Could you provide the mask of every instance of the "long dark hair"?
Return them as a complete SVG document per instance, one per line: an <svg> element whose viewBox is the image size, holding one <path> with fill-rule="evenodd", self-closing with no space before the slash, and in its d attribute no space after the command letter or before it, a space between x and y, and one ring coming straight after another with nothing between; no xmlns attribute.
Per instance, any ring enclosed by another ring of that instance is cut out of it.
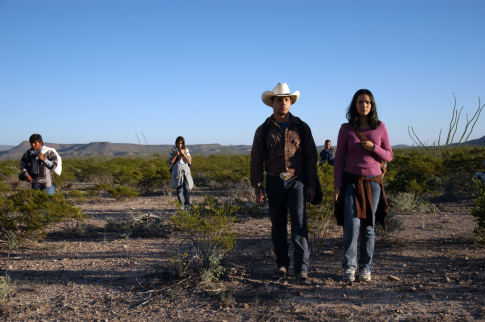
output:
<svg viewBox="0 0 485 322"><path fill-rule="evenodd" d="M180 141L182 141L182 148L185 149L185 141L184 137L180 136L178 136L175 141L175 145L177 146L177 143Z"/></svg>
<svg viewBox="0 0 485 322"><path fill-rule="evenodd" d="M371 110L367 116L367 120L369 125L372 129L376 129L380 124L377 113L377 109L374 97L371 91L367 89L359 89L354 95L352 99L351 103L348 109L346 116L350 125L353 129L358 130L360 126L360 118L356 108L356 105L358 97L363 94L367 94L371 101Z"/></svg>

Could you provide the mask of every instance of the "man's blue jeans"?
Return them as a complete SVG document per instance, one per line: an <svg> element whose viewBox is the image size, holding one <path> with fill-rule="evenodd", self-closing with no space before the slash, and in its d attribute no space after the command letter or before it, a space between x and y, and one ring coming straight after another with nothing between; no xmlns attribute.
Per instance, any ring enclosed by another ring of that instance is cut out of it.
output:
<svg viewBox="0 0 485 322"><path fill-rule="evenodd" d="M357 270L357 245L360 231L360 245L359 270L371 272L374 249L375 234L373 226L365 224L364 220L357 218L357 214L354 197L355 191L355 184L347 184L345 188L344 228L343 245L343 251L344 255L343 260L343 268ZM381 189L380 185L375 182L370 182L372 193L372 199L373 223L375 226L375 214L379 201Z"/></svg>
<svg viewBox="0 0 485 322"><path fill-rule="evenodd" d="M294 268L295 274L308 271L309 259L308 234L305 199L306 200L305 184L297 176L284 181L278 176L274 176L266 175L266 187L270 213L272 224L272 240L276 257L276 262L278 267L284 266L288 269L290 262L290 258L288 252L289 247L287 239L287 230L288 210L290 214L291 230L291 237L294 247Z"/></svg>

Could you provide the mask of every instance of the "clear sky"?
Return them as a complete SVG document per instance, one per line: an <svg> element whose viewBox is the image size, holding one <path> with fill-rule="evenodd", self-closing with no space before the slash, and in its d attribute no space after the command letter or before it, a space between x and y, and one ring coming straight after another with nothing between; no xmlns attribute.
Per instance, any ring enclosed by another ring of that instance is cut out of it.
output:
<svg viewBox="0 0 485 322"><path fill-rule="evenodd" d="M413 125L419 136L430 144L437 139L440 128L447 129L452 112L454 92L459 106L465 105L461 129L467 112L472 115L478 106L478 96L485 102L485 1L447 0L330 1L313 0L285 1L250 1L74 0L0 0L0 144L16 145L34 133L42 134L46 142L65 143L85 143L99 141L138 143L136 135L150 144L171 144L178 135L185 136L187 144L216 143L225 144L251 144L255 130L273 110L261 102L261 92L272 89L279 81L288 82L291 91L300 90L301 98L290 110L309 124L318 146L327 138L335 142L352 96L360 88L368 88L374 93L380 119L386 123L392 144L411 144L407 125ZM485 136L485 112L476 126L471 138Z"/></svg>

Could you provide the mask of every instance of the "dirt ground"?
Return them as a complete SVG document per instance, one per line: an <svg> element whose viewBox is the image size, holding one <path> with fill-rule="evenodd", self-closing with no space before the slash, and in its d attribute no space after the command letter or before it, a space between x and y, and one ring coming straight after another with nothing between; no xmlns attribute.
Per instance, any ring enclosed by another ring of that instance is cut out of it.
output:
<svg viewBox="0 0 485 322"><path fill-rule="evenodd" d="M133 238L105 231L107 220L115 221L130 216L144 214L160 216L166 223L175 212L174 196L142 196L122 203L108 197L80 202L79 206L90 216L83 228L86 234L75 237L62 235L60 226L50 233L45 240L28 244L8 256L6 247L2 246L0 253L0 272L3 276L7 273L13 282L11 297L1 306L1 320L206 320L229 321L260 320L422 320L426 321L485 320L485 252L483 246L475 243L473 233L474 223L469 211L470 201L438 202L439 213L423 214L415 212L396 215L403 221L404 229L383 242L377 235L372 282L366 283L357 281L350 285L342 282L341 253L341 228L337 226L326 236L321 247L311 255L310 273L312 285L300 285L291 277L285 281L271 279L276 266L271 248L269 218L260 214L244 217L236 224L237 240L236 248L229 254L226 262L227 274L221 281L211 287L167 279L167 268L175 255L183 253L186 247L184 235L171 229L169 224L165 225L166 233L150 238ZM195 192L194 201L200 201L206 192Z"/></svg>

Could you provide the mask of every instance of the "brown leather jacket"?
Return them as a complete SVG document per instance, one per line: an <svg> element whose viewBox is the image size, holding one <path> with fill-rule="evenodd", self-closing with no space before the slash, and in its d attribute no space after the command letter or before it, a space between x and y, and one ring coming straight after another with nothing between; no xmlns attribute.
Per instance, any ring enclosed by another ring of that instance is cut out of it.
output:
<svg viewBox="0 0 485 322"><path fill-rule="evenodd" d="M317 174L316 170L317 158L317 150L309 126L304 122L290 113L287 127L284 133L272 116L268 117L264 123L256 129L251 152L250 171L250 177L252 186L257 187L258 183L263 183L263 167L267 175L273 175L278 176L282 171L286 171L293 175L301 176L309 187L315 188ZM267 127L267 133L266 138L263 138L263 128ZM301 129L305 133L299 133Z"/></svg>

